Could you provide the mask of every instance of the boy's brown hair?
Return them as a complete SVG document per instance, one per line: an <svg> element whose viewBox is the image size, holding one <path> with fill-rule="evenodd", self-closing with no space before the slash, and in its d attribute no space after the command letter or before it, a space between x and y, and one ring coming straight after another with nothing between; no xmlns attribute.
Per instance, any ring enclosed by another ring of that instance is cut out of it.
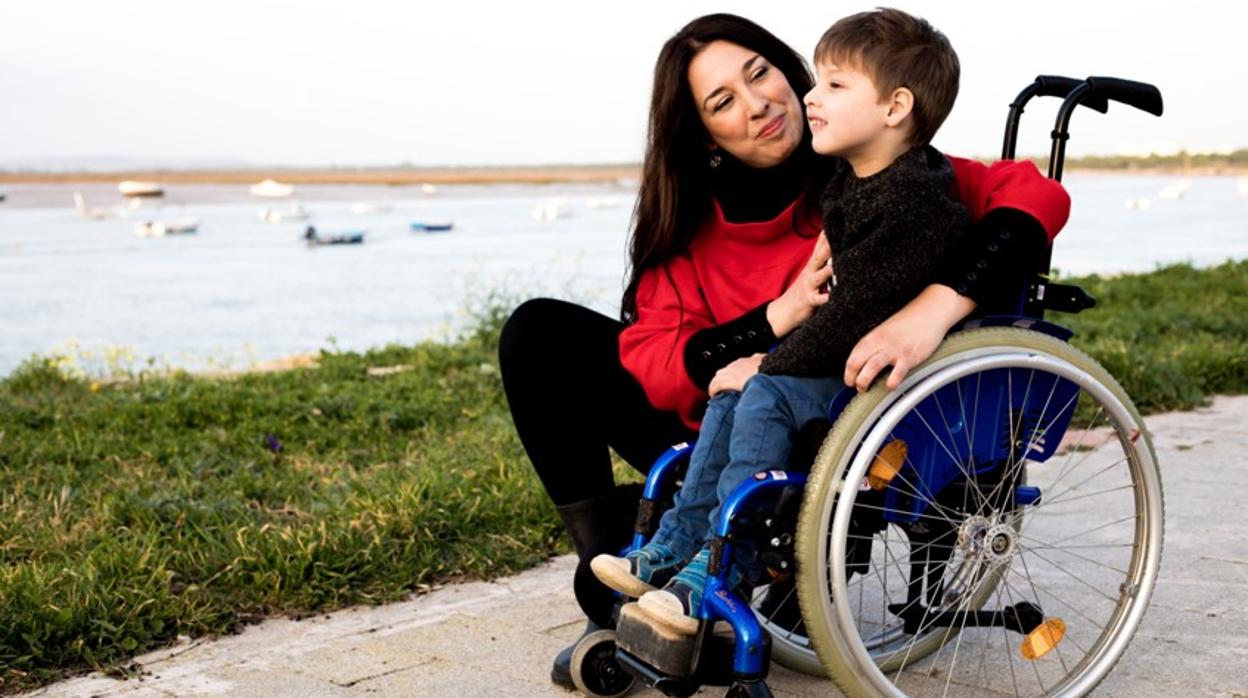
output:
<svg viewBox="0 0 1248 698"><path fill-rule="evenodd" d="M959 60L948 39L925 20L892 8L880 8L846 17L838 21L823 34L815 50L815 64L827 62L859 69L871 77L881 97L889 95L897 88L906 87L914 94L914 105L911 113L913 125L910 141L912 145L927 145L949 113L957 96L960 72Z"/></svg>

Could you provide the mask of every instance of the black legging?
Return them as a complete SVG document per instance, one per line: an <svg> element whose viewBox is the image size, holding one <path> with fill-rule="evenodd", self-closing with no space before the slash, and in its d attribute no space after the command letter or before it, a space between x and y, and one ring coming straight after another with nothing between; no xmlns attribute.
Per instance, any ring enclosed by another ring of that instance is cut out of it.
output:
<svg viewBox="0 0 1248 698"><path fill-rule="evenodd" d="M657 410L650 404L637 380L620 364L618 339L623 323L573 303L550 299L533 299L516 308L502 331L499 352L504 387L518 434L548 494L556 505L564 505L609 494L614 486L608 446L644 475L658 456L670 445L695 438L697 433L687 428L674 413Z"/></svg>
<svg viewBox="0 0 1248 698"><path fill-rule="evenodd" d="M614 494L615 490L609 448L640 472L646 473L656 458L673 443L696 440L696 433L684 425L674 413L657 410L649 403L640 385L620 364L618 339L623 323L575 304L551 299L533 299L522 304L513 313L501 332L499 355L504 388L521 442L552 501L559 507ZM612 525L585 550L574 581L578 600L588 617L605 626L613 596L592 576L587 563L597 553L617 553L631 532L636 495L630 509L613 518Z"/></svg>

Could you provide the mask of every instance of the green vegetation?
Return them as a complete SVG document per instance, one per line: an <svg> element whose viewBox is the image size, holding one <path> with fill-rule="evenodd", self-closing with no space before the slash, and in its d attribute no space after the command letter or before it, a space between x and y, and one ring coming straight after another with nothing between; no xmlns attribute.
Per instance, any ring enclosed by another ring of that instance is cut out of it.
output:
<svg viewBox="0 0 1248 698"><path fill-rule="evenodd" d="M1248 259L1199 270L1185 264L1166 267L1149 274L1110 277L1090 276L1070 280L1098 298L1098 307L1078 315L1052 314L1051 319L1076 331L1071 343L1089 353L1116 377L1144 413L1191 408L1205 403L1210 394L1248 394Z"/></svg>
<svg viewBox="0 0 1248 698"><path fill-rule="evenodd" d="M501 389L494 346L508 305L497 303L478 318L477 329L454 342L379 349L365 354L324 352L317 368L220 378L138 373L129 381L101 387L84 377L67 377L55 359L33 359L0 383L0 693L31 687L83 669L117 667L125 658L187 635L228 632L268 614L303 614L358 603L381 603L452 580L490 577L515 572L566 548L560 526L514 434ZM1212 393L1248 392L1248 261L1198 271L1181 265L1141 276L1075 279L1100 299L1100 307L1081 316L1054 318L1077 329L1075 343L1107 365L1146 411L1191 407Z"/></svg>
<svg viewBox="0 0 1248 698"><path fill-rule="evenodd" d="M499 313L482 328L452 345L433 343L356 354L323 353L316 368L222 379L138 375L134 381L94 390L90 380L66 378L51 359L31 360L0 384L0 693L54 680L67 671L105 667L182 635L228 632L262 616L395 600L414 590L458 579L491 577L521 570L564 549L560 526L514 434L501 387L495 353ZM370 377L368 368L398 366L408 369Z"/></svg>
<svg viewBox="0 0 1248 698"><path fill-rule="evenodd" d="M1184 150L1177 153L1165 155L1152 154L1144 156L1122 155L1096 155L1067 158L1064 162L1064 171L1085 170L1130 171L1140 170L1180 172L1195 169L1216 171L1222 169L1241 170L1248 167L1248 149L1238 149L1228 153L1190 153ZM1047 170L1048 156L1025 158L1032 160L1042 170ZM982 158L988 162L995 161L997 156Z"/></svg>
<svg viewBox="0 0 1248 698"><path fill-rule="evenodd" d="M1070 169L1130 170L1141 169L1220 168L1218 167L1241 168L1248 166L1248 149L1238 149L1228 153L1190 153L1183 151L1171 155L1123 156L1108 155L1100 156L1085 156L1066 160L1064 167ZM1047 157L1044 161L1047 167Z"/></svg>

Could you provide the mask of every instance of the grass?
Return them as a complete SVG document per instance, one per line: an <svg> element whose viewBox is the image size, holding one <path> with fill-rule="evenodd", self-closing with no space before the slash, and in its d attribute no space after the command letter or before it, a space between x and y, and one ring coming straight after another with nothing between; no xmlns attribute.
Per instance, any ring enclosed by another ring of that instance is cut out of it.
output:
<svg viewBox="0 0 1248 698"><path fill-rule="evenodd" d="M1182 265L1169 266L1148 274L1111 277L1088 276L1071 280L1098 298L1098 307L1078 315L1053 313L1049 318L1076 331L1071 343L1089 353L1116 377L1144 413L1191 408L1205 403L1211 394L1239 394L1248 392L1248 259L1203 269Z"/></svg>
<svg viewBox="0 0 1248 698"><path fill-rule="evenodd" d="M51 359L32 360L0 385L0 692L30 687L85 668L102 668L183 635L230 632L249 620L277 613L297 614L358 603L379 603L455 579L491 577L527 568L563 549L560 527L514 435L496 366L497 320L453 345L431 343L356 354L322 353L318 368L206 380L185 374L146 378L93 391L90 380L66 378ZM384 377L368 376L368 367L410 366Z"/></svg>
<svg viewBox="0 0 1248 698"><path fill-rule="evenodd" d="M219 378L137 373L133 380L104 387L68 373L55 358L32 359L0 383L0 693L31 688L90 668L115 669L129 657L170 643L178 636L230 632L250 621L274 614L301 615L357 603L381 603L459 579L495 577L523 569L566 548L559 523L515 436L502 392L494 348L508 304L495 302L478 315L477 328L454 342L389 347L366 353L323 352L317 368ZM1079 316L1052 318L1077 330L1074 342L1105 363L1146 411L1192 407L1213 393L1248 393L1248 261L1198 271L1179 265L1141 276L1076 280L1100 299L1100 308ZM405 369L373 376L367 369L396 366Z"/></svg>

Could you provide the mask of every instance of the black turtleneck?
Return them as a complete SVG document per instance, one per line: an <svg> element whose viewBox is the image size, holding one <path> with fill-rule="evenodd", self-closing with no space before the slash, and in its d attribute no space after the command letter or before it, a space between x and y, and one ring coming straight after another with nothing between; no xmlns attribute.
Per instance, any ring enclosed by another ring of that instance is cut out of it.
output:
<svg viewBox="0 0 1248 698"><path fill-rule="evenodd" d="M816 157L809 145L803 144L783 163L774 167L761 169L748 166L722 149L717 150L718 166L709 168L712 192L719 204L727 221L737 223L773 220L800 196L814 173Z"/></svg>

